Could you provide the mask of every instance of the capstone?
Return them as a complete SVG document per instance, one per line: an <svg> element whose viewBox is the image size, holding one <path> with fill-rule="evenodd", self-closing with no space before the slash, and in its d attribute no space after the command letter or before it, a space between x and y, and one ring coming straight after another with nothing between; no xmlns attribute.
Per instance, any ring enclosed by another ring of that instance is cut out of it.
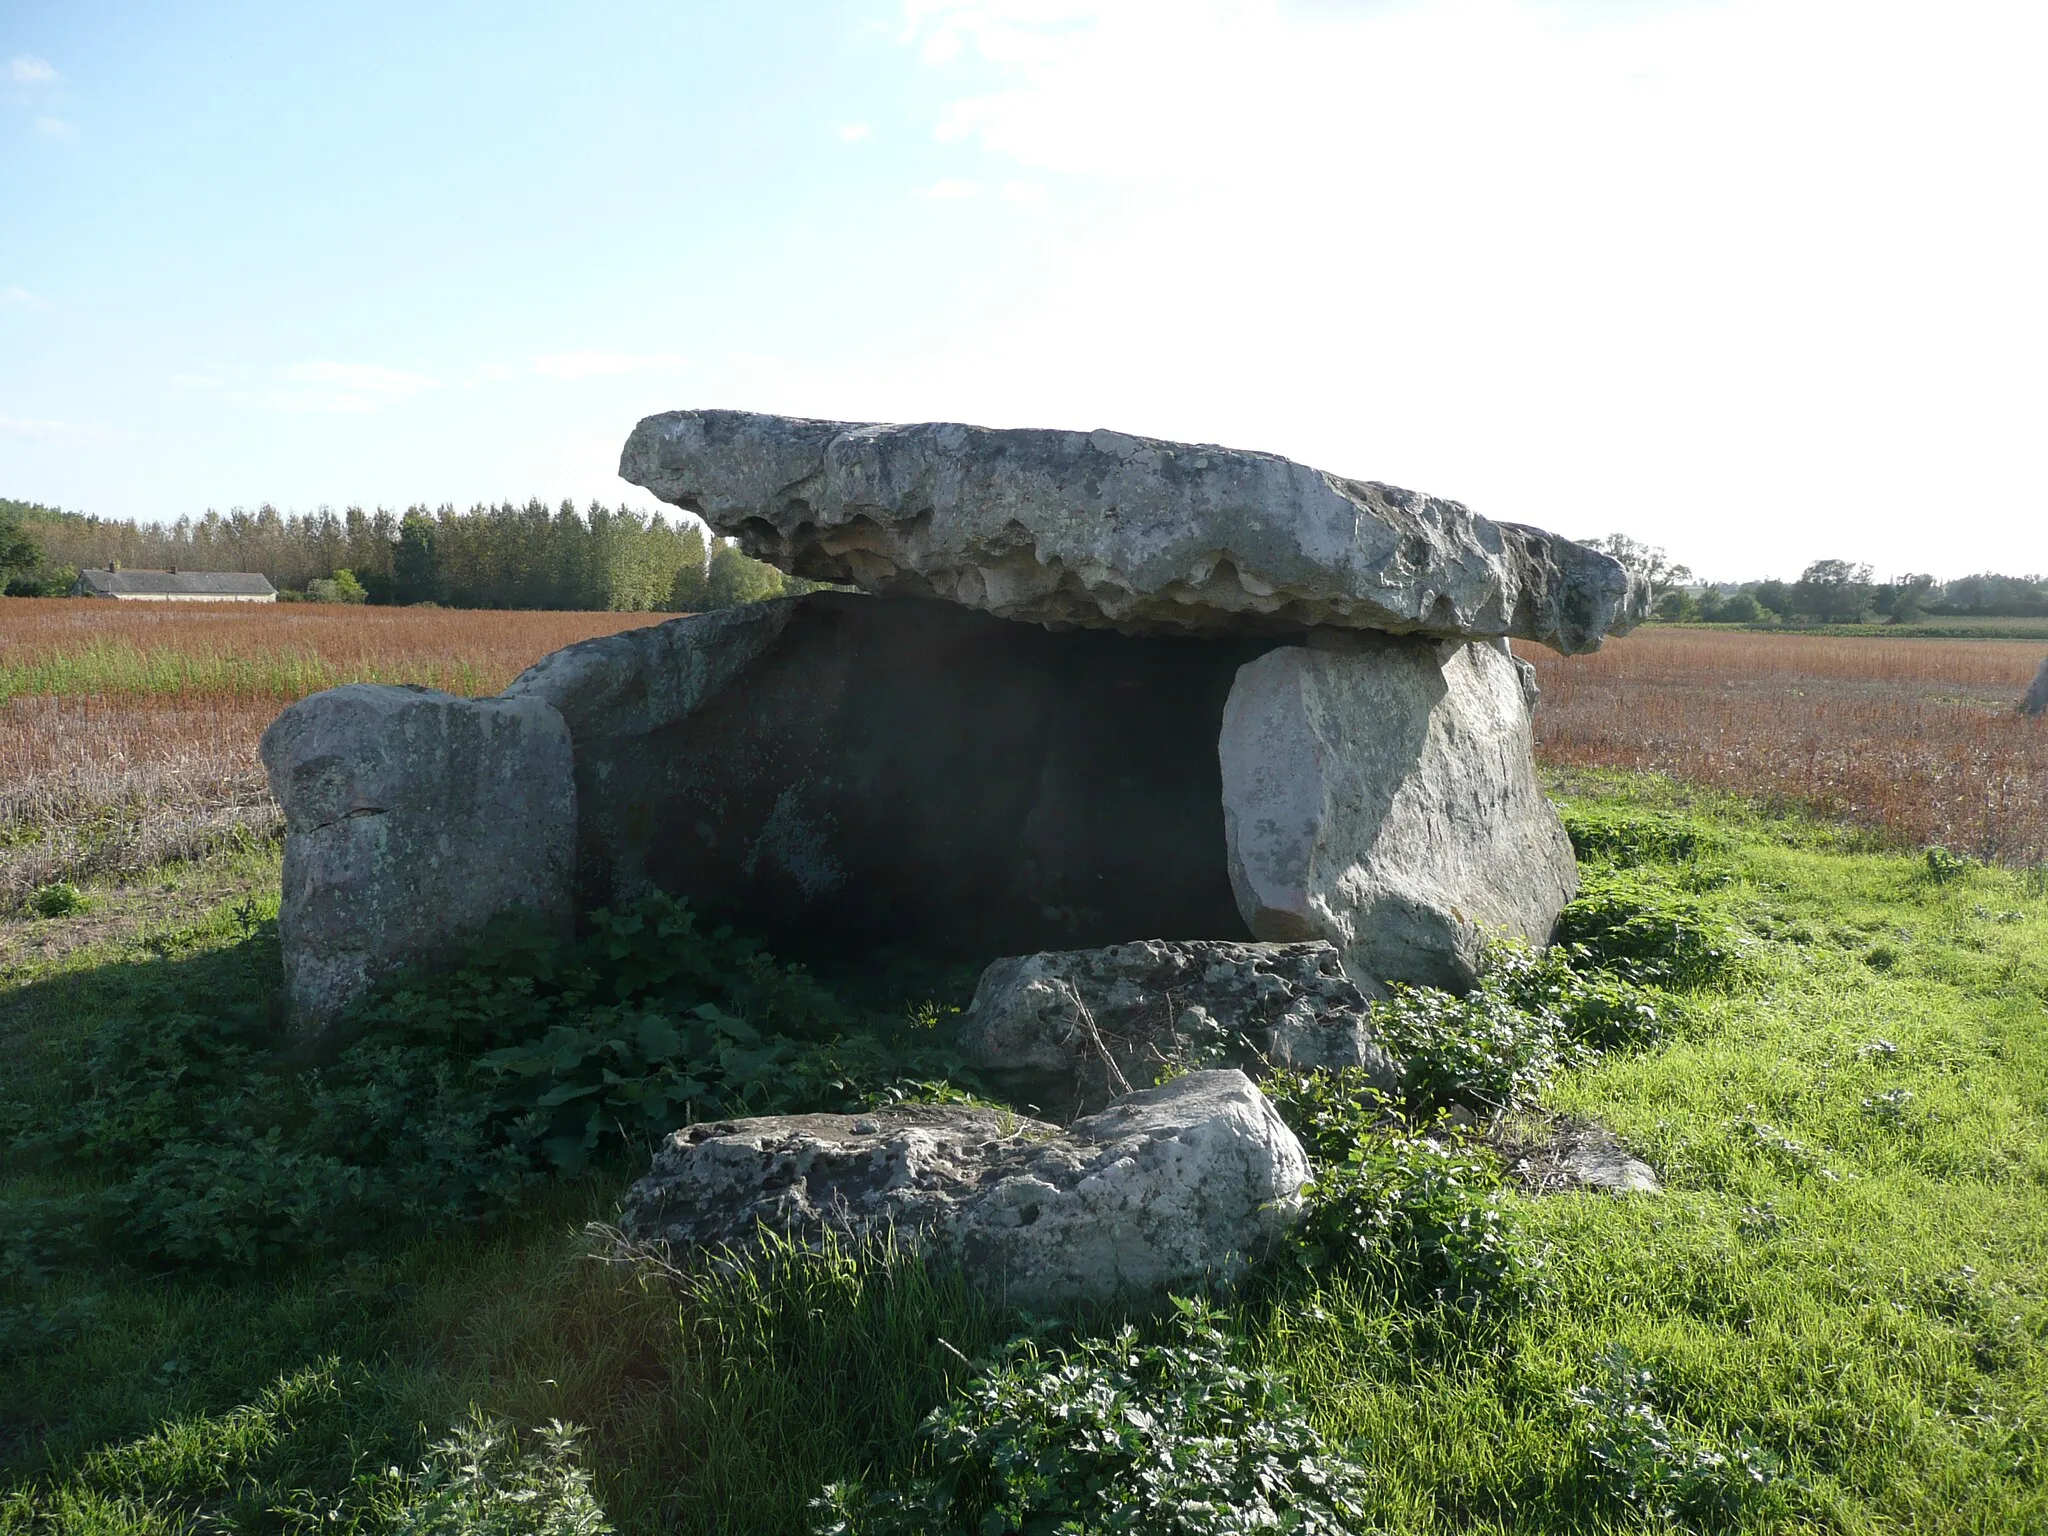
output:
<svg viewBox="0 0 2048 1536"><path fill-rule="evenodd" d="M809 578L851 583L876 594L935 597L1011 619L1047 625L1114 628L1130 633L1287 634L1321 626L1485 640L1514 636L1578 653L1648 617L1649 585L1606 554L1532 528L1493 522L1452 501L1327 473L1272 454L1095 431L996 430L951 423L891 425L832 422L727 410L685 410L644 418L626 442L619 474L739 539L749 553Z"/></svg>

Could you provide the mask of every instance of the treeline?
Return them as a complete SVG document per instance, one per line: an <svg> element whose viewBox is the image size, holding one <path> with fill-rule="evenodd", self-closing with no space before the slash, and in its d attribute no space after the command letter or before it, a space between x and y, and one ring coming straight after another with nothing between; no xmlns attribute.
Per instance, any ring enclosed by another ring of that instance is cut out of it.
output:
<svg viewBox="0 0 2048 1536"><path fill-rule="evenodd" d="M1932 618L2048 618L2048 580L2038 575L2016 576L1985 572L1943 583L1928 575L1914 573L1886 583L1874 580L1870 565L1825 559L1808 566L1797 581L1768 580L1744 583L1736 587L1708 586L1697 590L1673 589L1657 600L1657 617L1673 622L1744 623L1910 623Z"/></svg>
<svg viewBox="0 0 2048 1536"><path fill-rule="evenodd" d="M69 591L82 567L261 572L282 592L326 600L484 608L690 612L808 588L715 538L709 545L696 523L592 503L581 512L567 500L552 510L537 498L527 503L452 507L282 513L268 505L157 524L94 517L31 503L0 500L0 579L9 595L59 595Z"/></svg>
<svg viewBox="0 0 2048 1536"><path fill-rule="evenodd" d="M1618 533L1579 541L1610 554L1649 581L1655 596L1655 616L1663 621L1756 624L1907 622L1939 617L2000 618L2048 618L2048 577L1980 573L1944 583L1927 574L1909 574L1890 582L1877 582L1871 565L1830 558L1811 563L1794 582L1772 579L1735 584L1696 584L1690 568L1671 561L1664 551Z"/></svg>

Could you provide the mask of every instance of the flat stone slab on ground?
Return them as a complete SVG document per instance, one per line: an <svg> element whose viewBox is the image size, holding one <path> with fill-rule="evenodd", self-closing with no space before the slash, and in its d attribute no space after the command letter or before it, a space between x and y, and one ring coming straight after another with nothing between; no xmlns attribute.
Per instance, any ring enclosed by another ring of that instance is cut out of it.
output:
<svg viewBox="0 0 2048 1536"><path fill-rule="evenodd" d="M1320 471L1273 454L1137 437L1109 431L996 430L951 423L896 425L833 422L728 410L685 410L644 418L625 444L619 474L665 501L697 513L752 554L810 578L850 583L877 593L936 597L1008 618L1056 626L1117 628L1127 632L1241 634L1336 626L1474 639L1522 638L1575 654L1648 617L1649 587L1608 555L1536 529L1489 521L1455 502Z"/></svg>
<svg viewBox="0 0 2048 1536"><path fill-rule="evenodd" d="M902 1104L867 1115L795 1115L706 1123L673 1133L626 1196L620 1228L631 1242L664 1245L680 1258L691 1249L747 1246L765 1229L814 1245L831 1233L858 1245L894 1239L961 1262L972 1277L1026 1308L1150 1295L1170 1287L1232 1282L1294 1219L1310 1168L1302 1146L1250 1080L1237 1071L1208 1071L1128 1096L1102 1113L1062 1128L990 1109Z"/></svg>

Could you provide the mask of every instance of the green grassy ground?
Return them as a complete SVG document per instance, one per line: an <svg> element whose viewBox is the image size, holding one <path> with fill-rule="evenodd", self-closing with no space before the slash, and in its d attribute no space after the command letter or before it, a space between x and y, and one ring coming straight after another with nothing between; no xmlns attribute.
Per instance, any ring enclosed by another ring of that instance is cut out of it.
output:
<svg viewBox="0 0 2048 1536"><path fill-rule="evenodd" d="M1632 825L1690 828L1648 872L1733 916L1753 939L1731 980L1662 1001L1673 1030L1663 1045L1565 1073L1544 1106L1609 1125L1664 1175L1662 1197L1515 1197L1513 1217L1545 1254L1546 1288L1530 1306L1473 1317L1396 1305L1337 1280L1256 1286L1233 1305L1230 1324L1252 1354L1291 1373L1320 1427L1368 1469L1375 1523L1397 1531L1598 1531L1655 1528L1599 1474L1597 1389L1617 1345L1651 1379L1641 1398L1669 1428L1667 1461L1755 1445L1787 1478L1709 1525L1786 1530L2024 1532L2048 1527L2048 892L2022 875L1869 852L1813 824L1769 820L1650 781L1577 781L1574 803ZM515 1221L288 1269L194 1277L125 1266L119 1241L86 1247L49 1212L83 1174L14 1156L0 1185L0 1532L389 1529L372 1487L388 1466L410 1467L474 1406L524 1427L574 1419L604 1512L621 1531L798 1532L824 1482L905 1465L917 1425L1017 1323L955 1282L914 1265L778 1259L677 1291L659 1277L595 1262L585 1223L607 1218L629 1166L554 1185ZM273 886L165 929L111 936L0 981L0 1097L31 1130L72 1092L80 1046L125 1009L262 1005L276 967Z"/></svg>

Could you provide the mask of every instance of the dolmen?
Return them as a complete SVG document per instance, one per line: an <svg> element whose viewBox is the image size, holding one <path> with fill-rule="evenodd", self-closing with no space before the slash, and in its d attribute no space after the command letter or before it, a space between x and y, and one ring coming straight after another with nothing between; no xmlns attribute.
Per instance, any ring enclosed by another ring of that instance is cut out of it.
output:
<svg viewBox="0 0 2048 1536"><path fill-rule="evenodd" d="M684 618L567 647L541 660L493 700L352 684L295 703L266 733L261 751L288 826L280 925L293 1030L316 1044L348 1003L395 970L447 956L496 912L518 905L565 929L583 913L665 891L803 957L893 949L951 962L1009 957L985 979L963 1043L978 1066L1048 1114L1097 1116L1150 1085L1157 1059L1205 1040L1219 1068L1347 1065L1386 1075L1365 1011L1389 982L1467 988L1491 934L1544 942L1576 886L1571 846L1534 776L1532 672L1511 642L1582 653L1647 615L1649 588L1606 554L1427 495L1328 473L1270 454L1096 432L852 424L716 409L647 417L626 441L619 472L772 564L830 589ZM847 1148L879 1136L849 1126L827 1128Z"/></svg>

